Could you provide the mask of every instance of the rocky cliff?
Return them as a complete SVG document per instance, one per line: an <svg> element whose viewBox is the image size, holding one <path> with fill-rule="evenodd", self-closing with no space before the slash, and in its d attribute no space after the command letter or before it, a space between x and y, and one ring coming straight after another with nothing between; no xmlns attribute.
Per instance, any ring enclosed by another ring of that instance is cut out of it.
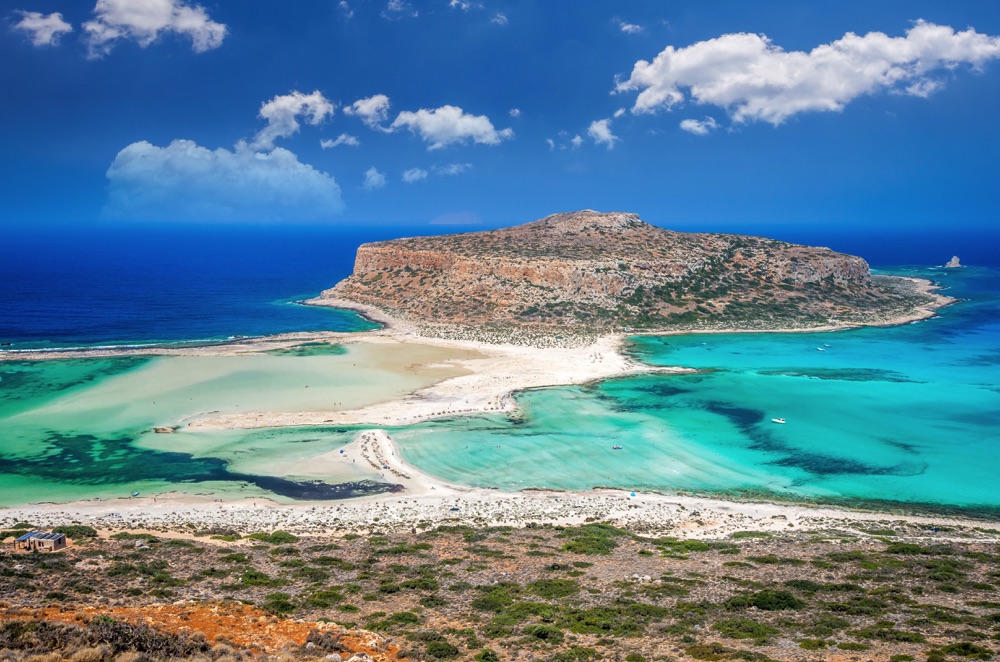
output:
<svg viewBox="0 0 1000 662"><path fill-rule="evenodd" d="M861 316L907 305L907 297L872 278L866 260L824 248L808 247L752 236L675 232L646 224L634 214L585 211L553 215L527 224L492 231L394 240L360 245L352 275L321 295L379 307L394 315L416 322L472 325L512 325L596 330L659 329L713 325L759 328L857 322Z"/></svg>

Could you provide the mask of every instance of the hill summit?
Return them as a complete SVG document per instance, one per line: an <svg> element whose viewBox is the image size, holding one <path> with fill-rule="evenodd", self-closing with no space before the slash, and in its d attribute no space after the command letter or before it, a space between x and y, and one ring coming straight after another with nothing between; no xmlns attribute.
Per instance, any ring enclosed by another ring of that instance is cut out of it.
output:
<svg viewBox="0 0 1000 662"><path fill-rule="evenodd" d="M489 231L391 240L360 245L352 275L321 296L374 306L402 319L432 325L548 327L569 331L665 330L691 328L804 328L832 324L872 323L925 302L899 279L873 278L866 260L823 248L802 246L760 237L671 231L645 223L635 214L586 210L552 215L530 223Z"/></svg>

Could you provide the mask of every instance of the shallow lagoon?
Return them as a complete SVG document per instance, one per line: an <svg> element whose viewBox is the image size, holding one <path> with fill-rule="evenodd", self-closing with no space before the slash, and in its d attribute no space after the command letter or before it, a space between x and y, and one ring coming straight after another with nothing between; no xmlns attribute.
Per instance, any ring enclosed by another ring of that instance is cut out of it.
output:
<svg viewBox="0 0 1000 662"><path fill-rule="evenodd" d="M943 280L962 301L935 319L901 327L816 334L724 334L635 338L630 347L637 358L655 365L683 365L704 370L698 375L645 375L584 386L542 389L519 394L522 410L516 418L494 415L442 420L389 430L407 459L425 471L454 482L511 490L533 487L584 490L597 486L849 503L857 505L957 508L990 516L1000 514L1000 492L992 475L1000 446L1000 271L966 268L958 272L912 272ZM209 412L335 410L400 396L455 371L445 367L409 372L410 364L437 365L445 356L440 349L358 344L341 351L318 346L257 356L132 358L0 363L0 422L5 432L0 450L0 504L121 496L136 488L146 493L175 489L227 498L279 494L279 500L316 495L300 486L310 481L351 482L374 475L340 460L337 452L356 432L349 428L306 428L154 434L151 429ZM293 485L266 480L270 476L299 482ZM773 417L787 418L785 426L771 423Z"/></svg>
<svg viewBox="0 0 1000 662"><path fill-rule="evenodd" d="M137 489L143 493L177 488L228 497L235 494L260 496L274 492L304 496L303 489L290 485L265 486L264 476L338 484L379 476L329 456L354 436L343 428L296 428L249 431L182 431L175 434L155 434L153 426L169 426L210 413L237 413L243 411L337 411L393 399L464 371L443 362L467 353L425 346L358 344L334 351L311 346L305 356L295 352L254 355L52 360L0 363L0 423L4 431L0 453L0 505L120 496Z"/></svg>

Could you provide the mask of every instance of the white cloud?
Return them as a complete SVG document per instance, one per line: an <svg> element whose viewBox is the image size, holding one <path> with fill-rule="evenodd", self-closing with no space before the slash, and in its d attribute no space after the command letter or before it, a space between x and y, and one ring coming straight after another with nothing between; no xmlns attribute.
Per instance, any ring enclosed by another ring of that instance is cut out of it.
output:
<svg viewBox="0 0 1000 662"><path fill-rule="evenodd" d="M347 0L339 0L338 7L345 19L349 20L354 17L354 12Z"/></svg>
<svg viewBox="0 0 1000 662"><path fill-rule="evenodd" d="M143 47L150 45L163 33L173 33L189 37L192 42L193 50L200 53L220 46L227 32L226 25L212 21L202 7L186 5L182 0L98 0L94 10L95 19L83 24L87 37L90 57L99 57L111 51L116 40L131 39Z"/></svg>
<svg viewBox="0 0 1000 662"><path fill-rule="evenodd" d="M461 107L447 105L434 109L421 109L415 112L404 111L399 114L390 127L391 130L406 128L418 135L429 144L428 150L439 149L454 143L463 143L470 140L475 143L493 145L513 136L512 129L497 130L487 116L468 115Z"/></svg>
<svg viewBox="0 0 1000 662"><path fill-rule="evenodd" d="M754 34L728 34L680 48L668 46L651 62L639 60L628 79L616 85L617 92L640 90L632 109L636 113L667 110L689 98L699 104L711 104L727 110L736 122L765 121L777 126L795 114L812 111L839 111L857 97L885 90L924 97L942 84L929 75L934 71L951 70L963 63L976 67L1000 56L1000 37L981 34L970 28L964 31L919 20L906 32L906 37L890 37L878 31L859 36L849 32L836 41L816 47L810 51L784 51L765 36Z"/></svg>
<svg viewBox="0 0 1000 662"><path fill-rule="evenodd" d="M34 46L44 46L57 45L62 35L73 31L72 26L64 20L61 13L57 12L46 15L36 12L20 11L21 19L13 28L28 33Z"/></svg>
<svg viewBox="0 0 1000 662"><path fill-rule="evenodd" d="M509 22L506 15L498 12L490 20L490 22L496 25L501 26L506 26Z"/></svg>
<svg viewBox="0 0 1000 662"><path fill-rule="evenodd" d="M469 0L450 0L449 5L452 8L456 8L464 11L468 11L472 9L482 9L483 5L478 2L473 2Z"/></svg>
<svg viewBox="0 0 1000 662"><path fill-rule="evenodd" d="M402 176L402 180L407 183L412 183L426 179L429 173L425 170L418 167L414 167L403 172Z"/></svg>
<svg viewBox="0 0 1000 662"><path fill-rule="evenodd" d="M349 106L344 107L344 113L351 116L358 116L369 128L376 129L381 129L381 123L387 120L388 116L388 111L391 105L388 97L383 94L377 94L370 97L358 100Z"/></svg>
<svg viewBox="0 0 1000 662"><path fill-rule="evenodd" d="M627 34L633 34L643 32L644 28L640 25L629 23L624 21L618 18L617 21L620 31Z"/></svg>
<svg viewBox="0 0 1000 662"><path fill-rule="evenodd" d="M370 191L382 188L386 185L387 180L385 175L372 166L364 172L364 178L363 189Z"/></svg>
<svg viewBox="0 0 1000 662"><path fill-rule="evenodd" d="M228 222L325 221L343 210L340 188L332 176L300 162L295 154L279 147L265 153L255 151L241 141L234 150L220 149L210 150L189 140L175 140L165 147L157 147L145 141L133 143L120 151L107 171L109 183L109 200L103 214L107 219L133 221Z"/></svg>
<svg viewBox="0 0 1000 662"><path fill-rule="evenodd" d="M337 138L332 140L328 139L321 140L320 144L323 149L328 149L337 147L341 145L345 145L355 147L360 145L360 140L356 137L342 132Z"/></svg>
<svg viewBox="0 0 1000 662"><path fill-rule="evenodd" d="M592 121L588 128L588 134L594 141L597 145L604 144L610 151L620 139L612 133L610 126L612 120L608 119Z"/></svg>
<svg viewBox="0 0 1000 662"><path fill-rule="evenodd" d="M617 119L618 118L622 117L627 111L623 108L618 108L613 114L613 118Z"/></svg>
<svg viewBox="0 0 1000 662"><path fill-rule="evenodd" d="M416 18L420 13L412 7L409 3L404 0L389 0L385 10L381 12L382 17L391 20L397 20L403 18Z"/></svg>
<svg viewBox="0 0 1000 662"><path fill-rule="evenodd" d="M471 163L453 163L445 166L436 166L434 169L435 174L449 176L453 176L465 173L473 167Z"/></svg>
<svg viewBox="0 0 1000 662"><path fill-rule="evenodd" d="M515 118L522 116L521 115L521 110L518 108L511 108L508 112L509 116Z"/></svg>
<svg viewBox="0 0 1000 662"><path fill-rule="evenodd" d="M546 138L546 143L548 146L550 151L552 151L555 149L556 145L554 140L550 138Z"/></svg>
<svg viewBox="0 0 1000 662"><path fill-rule="evenodd" d="M318 90L307 95L296 90L286 95L278 95L262 105L258 115L267 121L267 125L255 137L252 146L256 149L271 149L276 139L288 137L298 132L300 128L299 117L304 117L311 125L317 125L334 113L334 106Z"/></svg>
<svg viewBox="0 0 1000 662"><path fill-rule="evenodd" d="M579 149L582 145L584 140L578 133L570 141L570 143L574 149Z"/></svg>
<svg viewBox="0 0 1000 662"><path fill-rule="evenodd" d="M711 131L719 126L713 117L705 117L703 120L689 119L682 120L679 125L682 130L701 136L707 135Z"/></svg>

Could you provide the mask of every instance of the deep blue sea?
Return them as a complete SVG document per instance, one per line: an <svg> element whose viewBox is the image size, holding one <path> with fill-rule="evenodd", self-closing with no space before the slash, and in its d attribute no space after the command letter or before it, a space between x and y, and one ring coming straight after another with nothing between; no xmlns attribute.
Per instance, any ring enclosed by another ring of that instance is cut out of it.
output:
<svg viewBox="0 0 1000 662"><path fill-rule="evenodd" d="M883 272L932 278L960 301L934 319L903 326L817 334L725 334L635 338L630 347L635 356L649 364L699 367L697 375L646 375L582 386L541 389L519 394L523 417L479 416L437 421L391 430L404 456L422 469L449 480L504 489L539 487L585 490L598 485L657 491L686 490L702 493L966 512L1000 518L1000 490L993 469L1000 458L1000 254L998 237L987 235L883 236L779 230L759 233L861 255ZM217 340L303 330L362 330L372 325L352 313L297 305L349 274L359 242L441 231L428 227L361 230L103 229L99 231L8 235L0 245L0 342L12 344L0 349ZM354 436L353 430L309 429L204 435L149 435L151 403L142 402L143 374L169 380L185 378L185 368L166 359L123 359L0 363L0 424L12 433L0 440L0 483L15 502L85 498L101 491L156 490L249 484L256 493L300 494L300 483L277 483L267 472L292 455L334 453ZM221 377L203 380L182 393L222 401L267 396L268 387L287 400L304 366L281 360L281 371L210 366ZM956 271L936 268L955 253L969 266ZM324 378L310 362L313 386ZM151 394L171 387L166 383L149 386Z"/></svg>
<svg viewBox="0 0 1000 662"><path fill-rule="evenodd" d="M314 296L351 273L356 248L360 243L404 236L478 229L424 226L335 229L326 228L146 227L129 226L9 231L0 240L0 342L20 349L48 347L221 340L235 335L256 336L286 332L323 330L350 331L369 327L354 314L295 305L296 301ZM860 235L839 232L781 228L766 234L782 240L826 246L865 257L875 267L940 264L956 253L967 263L982 266L1000 266L1000 234ZM747 232L746 228L728 228L735 232Z"/></svg>

